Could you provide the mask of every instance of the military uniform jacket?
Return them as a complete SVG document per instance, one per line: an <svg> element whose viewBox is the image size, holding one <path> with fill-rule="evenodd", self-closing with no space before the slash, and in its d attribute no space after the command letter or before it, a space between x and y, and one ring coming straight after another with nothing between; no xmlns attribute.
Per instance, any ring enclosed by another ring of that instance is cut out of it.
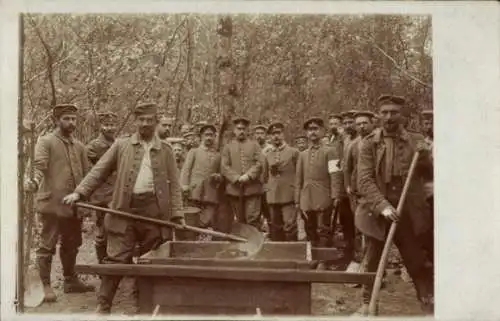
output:
<svg viewBox="0 0 500 321"><path fill-rule="evenodd" d="M86 147L88 157L91 164L95 165L97 162L111 146L113 143L107 140L102 133L97 137L97 138L89 142ZM99 188L92 194L91 199L92 202L98 205L102 205L107 206L111 200L112 195L113 191L113 186L116 179L116 171L113 174L109 176Z"/></svg>
<svg viewBox="0 0 500 321"><path fill-rule="evenodd" d="M220 168L221 162L220 155L217 151L209 149L201 145L200 147L192 149L188 152L181 173L181 186L190 186L190 199L202 202L205 202L217 204L219 202L218 191L218 184L209 177L213 174L220 173Z"/></svg>
<svg viewBox="0 0 500 321"><path fill-rule="evenodd" d="M62 204L62 200L66 195L70 194L88 171L90 166L84 145L79 141L73 138L67 139L60 134L59 129L55 131L39 138L35 148L34 163L34 178L39 184L39 188L36 197L36 211L42 214L55 214L61 217L72 217L75 213L73 209L69 206Z"/></svg>
<svg viewBox="0 0 500 321"><path fill-rule="evenodd" d="M294 203L296 166L300 153L296 148L291 147L287 144L284 144L278 148L274 147L267 152L264 165L264 181L266 184L266 198L268 204L283 204ZM278 170L278 175L273 175L270 170L275 165Z"/></svg>
<svg viewBox="0 0 500 321"><path fill-rule="evenodd" d="M75 192L87 197L116 170L117 175L110 208L119 210L128 211L130 207L134 185L137 178L145 151L136 133L129 138L117 139L77 187ZM183 217L181 190L179 180L179 174L171 147L155 136L150 155L154 181L154 190L160 210L163 215L162 219L168 220L174 217ZM118 233L123 233L127 226L127 221L119 217L106 214L104 221L106 229Z"/></svg>
<svg viewBox="0 0 500 321"><path fill-rule="evenodd" d="M306 150L300 153L297 164L295 184L295 203L300 205L300 209L304 211L316 211L328 209L332 203L331 195L332 183L332 177L341 171L333 149L327 146L320 145L318 146L311 146Z"/></svg>
<svg viewBox="0 0 500 321"><path fill-rule="evenodd" d="M235 139L227 144L224 148L221 155L221 167L223 176L227 179L228 183L226 186L226 194L233 196L240 196L240 186L237 182L238 178L244 174L248 174L250 178L250 181L244 185L244 195L247 196L262 194L263 190L261 176L263 164L263 157L259 144L255 141L248 139L242 142Z"/></svg>
<svg viewBox="0 0 500 321"><path fill-rule="evenodd" d="M360 231L380 240L384 240L386 227L385 218L380 215L381 211L391 204L386 198L387 188L384 180L385 170L385 146L383 136L383 131L379 128L364 138L361 144L358 162L358 172L357 187L362 196L361 203L356 212L355 222ZM423 187L424 180L432 173L432 164L430 154L422 151L405 201L404 214L410 216L416 235L426 232L430 225L430 213L426 204ZM396 140L394 151L394 163L398 162L403 166L399 167L406 170L400 176L406 177L418 142L423 140L423 135L416 133L411 133L403 129L400 135Z"/></svg>
<svg viewBox="0 0 500 321"><path fill-rule="evenodd" d="M357 163L359 155L359 150L362 138L359 136L352 141L347 150L344 156L343 165L344 181L345 189L351 188L352 192L356 194L357 192Z"/></svg>

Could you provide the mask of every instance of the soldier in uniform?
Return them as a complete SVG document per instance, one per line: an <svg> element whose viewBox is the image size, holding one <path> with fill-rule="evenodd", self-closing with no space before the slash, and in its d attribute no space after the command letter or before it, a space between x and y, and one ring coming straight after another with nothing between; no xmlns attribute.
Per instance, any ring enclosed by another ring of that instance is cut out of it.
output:
<svg viewBox="0 0 500 321"><path fill-rule="evenodd" d="M170 117L163 116L159 119L159 123L157 129L157 133L159 137L159 138L163 140L169 137L172 133L172 127L174 123L174 119Z"/></svg>
<svg viewBox="0 0 500 321"><path fill-rule="evenodd" d="M420 245L418 237L428 231L430 223L430 215L425 199L423 188L424 177L433 169L429 152L422 135L406 131L402 125L401 109L405 102L404 98L385 95L378 99L379 114L383 126L365 137L361 143L359 152L357 188L362 197L356 213L356 225L366 238L366 250L363 262L363 267L366 272L375 272L377 268L384 245L385 238L391 221L398 221L394 242L400 253L407 270L413 281L417 295L425 311L432 312L433 306L432 268L427 265L424 251ZM421 152L416 171L410 185L403 210L400 216L396 211L397 204L401 195L404 183L414 154L417 150ZM359 312L365 314L371 295L372 285L365 285L363 289L363 305Z"/></svg>
<svg viewBox="0 0 500 321"><path fill-rule="evenodd" d="M300 135L295 138L295 145L297 149L301 152L307 149L308 147L308 145L307 136L303 135Z"/></svg>
<svg viewBox="0 0 500 321"><path fill-rule="evenodd" d="M226 194L228 195L232 210L239 222L249 224L259 228L261 227L260 215L261 211L261 199L263 192L263 188L261 178L263 158L259 144L255 141L248 138L247 132L250 121L245 118L237 118L233 120L234 128L234 139L224 146L221 157L222 174L228 182L226 186Z"/></svg>
<svg viewBox="0 0 500 321"><path fill-rule="evenodd" d="M266 126L262 125L255 125L253 133L253 137L259 145L261 149L263 159L261 160L263 164L267 153L269 152L273 145L268 144L267 139L267 130ZM264 183L264 173L263 171L261 177L263 185L263 193L261 199L261 219L263 219L263 222L261 222L261 230L267 233L269 229L268 227L270 220L270 213L269 206L267 202L265 193L267 188Z"/></svg>
<svg viewBox="0 0 500 321"><path fill-rule="evenodd" d="M91 164L95 165L97 162L111 146L115 140L115 136L118 118L116 114L111 112L104 112L99 114L98 114L100 125L100 133L98 137L87 144L86 148L88 157ZM115 174L109 176L107 180L92 194L91 202L94 204L101 207L107 207L111 199L113 191L113 186L116 178ZM95 238L95 245L97 260L101 264L106 255L106 243L107 243L105 231L103 223L105 213L97 212L96 215L96 226L97 230Z"/></svg>
<svg viewBox="0 0 500 321"><path fill-rule="evenodd" d="M219 186L222 182L222 177L220 173L220 155L215 148L216 127L208 124L201 127L199 133L202 142L200 146L189 151L181 171L181 186L184 193L188 194L188 198L192 206L201 208L200 221L200 227L205 228L213 228L216 209L219 202L218 191Z"/></svg>
<svg viewBox="0 0 500 321"><path fill-rule="evenodd" d="M34 163L34 181L28 180L25 185L27 192L37 192L36 203L36 211L40 214L41 232L39 246L36 252L36 258L40 276L43 286L45 303L56 301L56 296L51 286L51 270L53 257L56 252L56 246L60 237L60 245L59 254L63 270L64 282L64 293L79 293L93 291L94 287L85 284L79 280L74 271L77 255L82 242L82 220L77 210L62 204L63 197L74 189L88 171L90 166L84 145L72 135L76 127L77 119L77 106L69 104L57 105L53 108L53 118L57 128L52 132L39 138L35 148Z"/></svg>
<svg viewBox="0 0 500 321"><path fill-rule="evenodd" d="M194 148L198 147L199 143L194 132L190 131L183 135L184 143L186 144L184 144L186 151L188 151Z"/></svg>
<svg viewBox="0 0 500 321"><path fill-rule="evenodd" d="M147 103L138 105L134 113L138 131L129 138L118 139L102 157L72 193L64 198L65 203L70 204L87 197L116 169L117 174L116 183L110 208L133 213L137 215L172 221L181 224L185 224L182 209L181 189L179 182L179 173L177 169L174 156L170 145L162 141L155 133L157 122L157 105L152 103ZM118 263L131 265L135 247L138 243L142 254L161 245L164 240L171 239L171 231L157 226L111 215L107 213L104 220L108 241L107 254L104 264ZM106 314L110 313L113 299L122 277L122 276L102 276L101 286L99 291L97 313Z"/></svg>
<svg viewBox="0 0 500 321"><path fill-rule="evenodd" d="M333 149L320 143L324 133L324 121L320 118L315 117L306 121L303 126L307 133L309 140L309 148L301 153L297 162L295 186L295 194L294 201L297 208L301 210L304 216L305 226L307 237L314 247L332 247L332 237L330 229L330 225L332 205L332 175L336 173L340 173L340 164L334 160L335 155ZM319 262L318 269L325 269L328 262Z"/></svg>
<svg viewBox="0 0 500 321"><path fill-rule="evenodd" d="M342 119L343 133L334 138L330 144L334 151L336 156L334 160L340 164L341 172L337 172L333 175L332 192L333 205L334 205L336 211L338 211L339 219L342 229L343 237L345 243L344 256L344 263L347 263L353 260L355 252L355 234L354 215L351 209L351 204L346 191L344 183L344 177L343 173L344 169L344 156L347 152L348 147L356 137L356 132L354 124L354 114L357 112L353 110L345 112L340 115Z"/></svg>
<svg viewBox="0 0 500 321"><path fill-rule="evenodd" d="M170 137L165 140L168 144L172 145L171 146L173 151L177 166L178 170L181 172L185 157L185 152L184 139L182 138L174 137Z"/></svg>
<svg viewBox="0 0 500 321"><path fill-rule="evenodd" d="M266 126L259 124L254 127L253 136L253 137L257 142L261 148L263 150L266 146L267 141L266 143L267 133L266 135L267 130Z"/></svg>
<svg viewBox="0 0 500 321"><path fill-rule="evenodd" d="M357 198L359 194L357 190L357 164L359 153L360 144L361 140L373 131L373 119L375 115L373 112L367 111L359 111L354 116L358 134L347 149L346 153L344 156L344 185L351 202L351 208L354 213L357 207Z"/></svg>
<svg viewBox="0 0 500 321"><path fill-rule="evenodd" d="M269 128L268 132L272 137L273 148L265 155L264 170L264 181L267 189L266 198L269 205L270 217L270 237L272 241L297 241L297 211L294 205L294 188L296 169L296 165L299 155L299 151L295 148L289 146L284 139L284 125L278 122L272 124Z"/></svg>
<svg viewBox="0 0 500 321"><path fill-rule="evenodd" d="M337 114L332 114L334 115L330 115L328 120L329 122L329 127L328 140L330 144L331 144L342 135L342 119L341 115Z"/></svg>

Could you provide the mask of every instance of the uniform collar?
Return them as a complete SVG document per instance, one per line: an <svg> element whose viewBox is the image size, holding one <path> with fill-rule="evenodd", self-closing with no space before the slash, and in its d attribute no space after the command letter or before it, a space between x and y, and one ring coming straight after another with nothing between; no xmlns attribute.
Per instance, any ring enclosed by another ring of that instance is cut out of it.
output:
<svg viewBox="0 0 500 321"><path fill-rule="evenodd" d="M397 133L393 134L388 134L383 128L379 128L375 130L374 131L374 141L378 142L382 141L384 137L397 137L405 141L409 141L409 133L403 128L400 129Z"/></svg>
<svg viewBox="0 0 500 321"><path fill-rule="evenodd" d="M161 148L161 141L157 135L155 134L152 139L151 141L152 145L152 148L155 149L160 150ZM138 133L137 132L133 134L130 139L132 144L135 145L143 143L143 140L141 140Z"/></svg>
<svg viewBox="0 0 500 321"><path fill-rule="evenodd" d="M114 140L112 141L108 140L104 135L103 133L100 133L98 137L100 140L109 144L111 144L115 141Z"/></svg>
<svg viewBox="0 0 500 321"><path fill-rule="evenodd" d="M272 145L271 150L274 151L281 151L288 145L286 144L288 143L284 142L278 147L277 147L274 145Z"/></svg>
<svg viewBox="0 0 500 321"><path fill-rule="evenodd" d="M322 144L320 143L316 145L312 144L309 146L309 149L316 149L316 150L321 148L322 146Z"/></svg>

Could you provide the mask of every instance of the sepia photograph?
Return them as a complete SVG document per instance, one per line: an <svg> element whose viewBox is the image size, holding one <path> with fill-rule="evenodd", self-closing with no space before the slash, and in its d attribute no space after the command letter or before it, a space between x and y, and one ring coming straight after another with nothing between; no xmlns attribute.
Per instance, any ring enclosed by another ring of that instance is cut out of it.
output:
<svg viewBox="0 0 500 321"><path fill-rule="evenodd" d="M32 14L21 14L19 137L20 156L19 242L25 246L18 254L18 311L28 314L62 314L171 316L175 315L206 316L432 316L434 312L433 65L432 16L426 15L378 14L85 14Z"/></svg>

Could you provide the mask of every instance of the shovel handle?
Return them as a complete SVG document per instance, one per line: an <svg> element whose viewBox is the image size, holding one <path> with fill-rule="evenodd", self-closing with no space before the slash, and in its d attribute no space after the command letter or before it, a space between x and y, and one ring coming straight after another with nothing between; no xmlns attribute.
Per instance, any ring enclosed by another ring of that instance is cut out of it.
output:
<svg viewBox="0 0 500 321"><path fill-rule="evenodd" d="M247 239L243 238L233 235L192 226L178 224L168 221L153 218L145 217L113 209L105 208L97 206L82 202L76 202L75 206L108 213L119 216L154 224L159 226L168 227L180 230L187 230L192 231L199 234L205 234L229 240L240 242L247 242Z"/></svg>
<svg viewBox="0 0 500 321"><path fill-rule="evenodd" d="M396 231L397 226L397 222L393 222L390 227L384 246L379 263L376 274L375 279L373 286L372 293L369 305L369 315L376 316L376 308L381 287L382 283L383 276L386 266L388 258L389 251ZM399 200L396 211L399 217L401 216L402 210L408 191L417 163L419 155L418 151L414 153L413 157L405 183L403 187L402 193Z"/></svg>

